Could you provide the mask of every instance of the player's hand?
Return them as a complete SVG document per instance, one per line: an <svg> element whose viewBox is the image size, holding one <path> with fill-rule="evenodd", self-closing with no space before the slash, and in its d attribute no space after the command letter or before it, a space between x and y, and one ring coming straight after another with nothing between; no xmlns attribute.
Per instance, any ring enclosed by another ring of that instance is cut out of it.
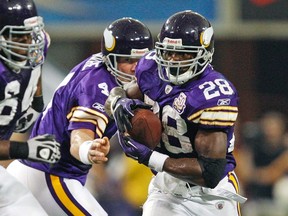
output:
<svg viewBox="0 0 288 216"><path fill-rule="evenodd" d="M54 163L58 162L61 157L60 150L60 145L55 139L53 135L46 134L44 135L40 135L30 139L27 141L29 150L28 159L41 162Z"/></svg>
<svg viewBox="0 0 288 216"><path fill-rule="evenodd" d="M104 139L97 139L93 140L93 142L89 151L88 154L89 161L91 161L91 163L98 163L96 164L102 163L108 161L108 158L106 157L110 150L110 142L108 138L106 137L102 138Z"/></svg>
<svg viewBox="0 0 288 216"><path fill-rule="evenodd" d="M125 90L121 87L114 87L110 92L108 98L106 99L104 107L105 107L105 111L112 119L113 115L113 107L115 107L115 105L118 99L123 98L127 97L126 96Z"/></svg>
<svg viewBox="0 0 288 216"><path fill-rule="evenodd" d="M150 158L153 151L144 145L134 140L129 136L125 136L125 135L118 132L117 131L118 135L119 142L126 156L130 157L136 160L141 164L148 166L148 163Z"/></svg>
<svg viewBox="0 0 288 216"><path fill-rule="evenodd" d="M117 127L120 133L123 133L128 131L132 129L132 126L130 120L134 115L134 110L138 108L149 109L153 106L146 104L140 100L136 99L120 98L113 109L113 116L116 122Z"/></svg>
<svg viewBox="0 0 288 216"><path fill-rule="evenodd" d="M40 113L35 110L31 107L17 120L16 125L16 129L15 127L14 132L19 133L25 133L33 124L36 120L40 114Z"/></svg>

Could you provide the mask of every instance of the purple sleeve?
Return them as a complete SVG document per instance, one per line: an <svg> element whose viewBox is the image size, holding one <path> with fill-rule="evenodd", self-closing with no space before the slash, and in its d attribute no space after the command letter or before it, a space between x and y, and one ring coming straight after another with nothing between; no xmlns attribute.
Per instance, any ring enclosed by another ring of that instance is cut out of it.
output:
<svg viewBox="0 0 288 216"><path fill-rule="evenodd" d="M238 100L239 100L237 91L231 82L230 82L221 74L217 72L212 70L208 73L204 73L202 79L198 81L196 81L196 85L194 86L193 90L186 94L187 96L187 107L189 107L187 114L187 119L192 122L198 124L200 128L207 129L214 129L227 130L232 127L235 123L238 115Z"/></svg>
<svg viewBox="0 0 288 216"><path fill-rule="evenodd" d="M151 99L156 100L162 93L161 94L161 90L163 87L163 82L159 79L158 72L158 67L154 59L153 60L153 55L155 55L155 52L150 52L142 58L139 61L136 68L135 75L136 76L138 85L142 93L148 95Z"/></svg>
<svg viewBox="0 0 288 216"><path fill-rule="evenodd" d="M82 79L79 82L76 89L74 89L74 93L75 101L71 109L71 111L68 117L69 123L69 130L73 130L81 128L89 129L95 132L98 137L102 137L105 130L109 122L109 118L105 112L104 105L109 93L108 87L110 84L109 79L105 79L105 76L103 76L103 73L107 73L106 71L98 72L96 73L90 73Z"/></svg>

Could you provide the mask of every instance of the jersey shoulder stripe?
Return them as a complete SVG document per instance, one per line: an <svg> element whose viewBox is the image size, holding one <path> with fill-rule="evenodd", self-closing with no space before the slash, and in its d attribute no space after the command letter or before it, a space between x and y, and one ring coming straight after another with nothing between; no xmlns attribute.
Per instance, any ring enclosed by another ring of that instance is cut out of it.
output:
<svg viewBox="0 0 288 216"><path fill-rule="evenodd" d="M72 108L71 112L67 115L67 119L71 122L90 123L96 126L96 134L100 137L102 137L106 128L108 124L108 118L103 114L92 109L87 108L87 107L78 106L73 108Z"/></svg>
<svg viewBox="0 0 288 216"><path fill-rule="evenodd" d="M107 125L109 120L108 119L104 114L95 110L86 107L80 106L76 106L78 107L73 107L70 112L67 116L68 121L69 120L74 117L88 119L98 119L100 117Z"/></svg>
<svg viewBox="0 0 288 216"><path fill-rule="evenodd" d="M203 125L207 125L224 126L233 126L237 118L238 114L238 107L228 106L216 106L218 107L213 107L204 109L197 112L188 117L188 120L193 122L194 123L199 123Z"/></svg>

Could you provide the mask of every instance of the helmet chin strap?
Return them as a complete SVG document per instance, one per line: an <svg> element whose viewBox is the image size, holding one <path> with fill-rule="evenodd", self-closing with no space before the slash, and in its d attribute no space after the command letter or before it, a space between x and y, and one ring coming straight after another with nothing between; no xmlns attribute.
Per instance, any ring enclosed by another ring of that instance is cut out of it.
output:
<svg viewBox="0 0 288 216"><path fill-rule="evenodd" d="M166 75L170 81L172 83L176 85L181 85L187 82L193 78L193 74L192 72L193 64L192 66L190 66L187 70L187 71L182 74L175 76L171 74L169 69L165 67ZM178 72L180 69L181 68L178 68ZM198 66L196 65L194 65L194 66Z"/></svg>
<svg viewBox="0 0 288 216"><path fill-rule="evenodd" d="M7 62L8 67L12 69L14 72L19 73L20 73L21 69L22 68L26 65L27 61L27 60L19 62L20 61L15 61L11 60L11 62Z"/></svg>

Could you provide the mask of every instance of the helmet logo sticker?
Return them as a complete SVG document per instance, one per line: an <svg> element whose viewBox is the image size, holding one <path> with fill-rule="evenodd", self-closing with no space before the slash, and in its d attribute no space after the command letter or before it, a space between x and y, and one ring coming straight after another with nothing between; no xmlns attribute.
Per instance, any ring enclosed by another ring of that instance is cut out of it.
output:
<svg viewBox="0 0 288 216"><path fill-rule="evenodd" d="M108 51L112 51L114 48L116 44L116 41L113 35L112 36L112 31L109 31L107 28L105 29L103 34L105 43L105 47Z"/></svg>
<svg viewBox="0 0 288 216"><path fill-rule="evenodd" d="M149 50L148 48L143 48L145 49L131 49L131 56L133 56L137 57L142 56L146 53L150 51Z"/></svg>
<svg viewBox="0 0 288 216"><path fill-rule="evenodd" d="M24 26L27 27L32 27L36 26L40 24L41 25L43 25L43 18L38 16L36 17L31 17L27 19L24 20Z"/></svg>
<svg viewBox="0 0 288 216"><path fill-rule="evenodd" d="M201 46L202 44L205 48L209 46L213 35L214 33L212 26L208 28L203 31L200 36L200 40Z"/></svg>
<svg viewBox="0 0 288 216"><path fill-rule="evenodd" d="M182 46L182 39L173 39L165 37L163 41L163 45L164 44L172 46Z"/></svg>

